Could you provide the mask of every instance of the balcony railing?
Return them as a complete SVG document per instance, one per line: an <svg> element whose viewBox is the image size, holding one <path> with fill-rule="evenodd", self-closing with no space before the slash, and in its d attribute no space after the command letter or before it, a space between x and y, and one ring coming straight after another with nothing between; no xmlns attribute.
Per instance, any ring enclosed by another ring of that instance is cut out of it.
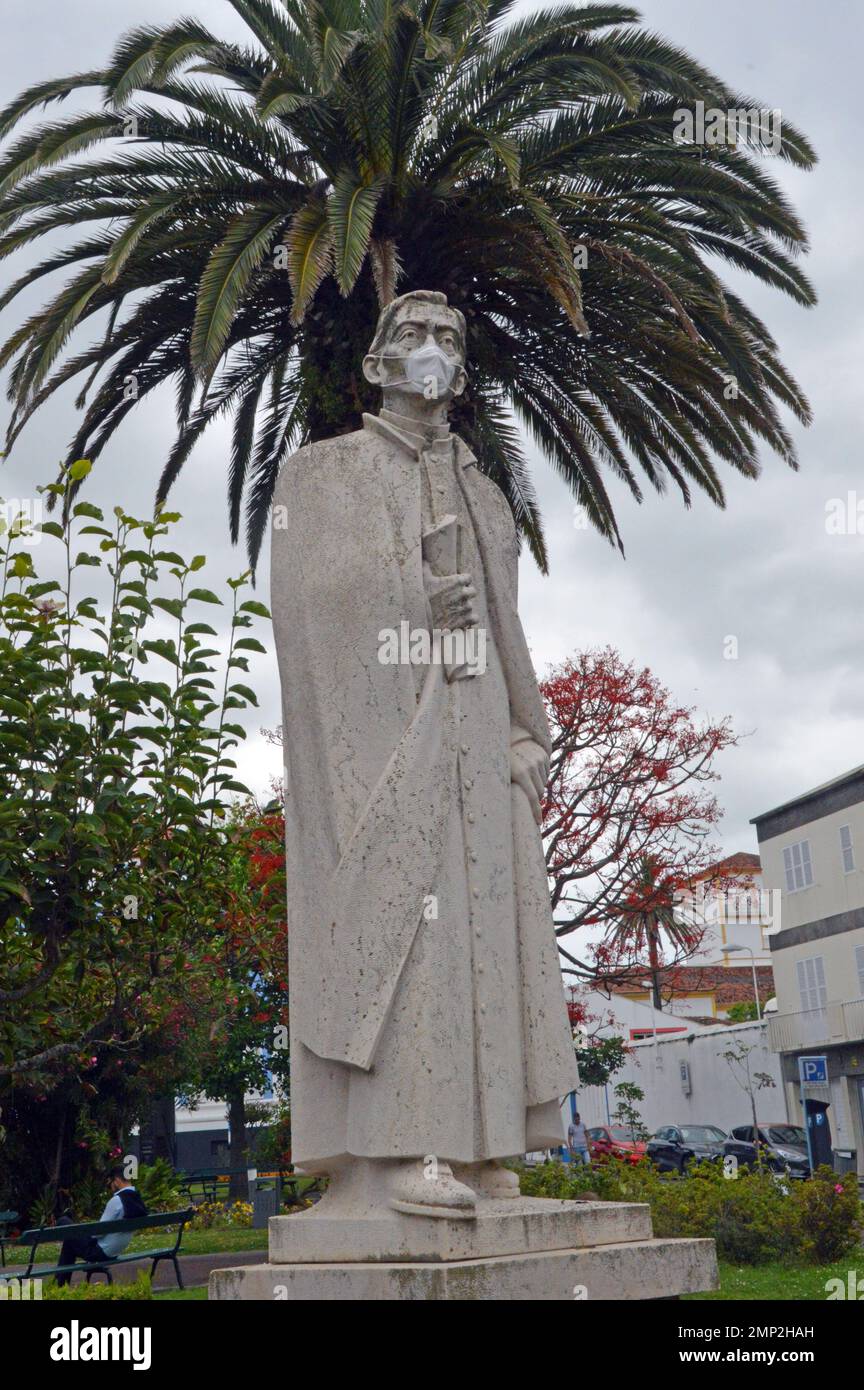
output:
<svg viewBox="0 0 864 1390"><path fill-rule="evenodd" d="M811 1047L864 1041L864 998L827 1005L819 1009L767 1015L769 1046L776 1052L795 1052Z"/></svg>
<svg viewBox="0 0 864 1390"><path fill-rule="evenodd" d="M864 999L858 999L842 1004L847 1041L858 1040L864 1038Z"/></svg>

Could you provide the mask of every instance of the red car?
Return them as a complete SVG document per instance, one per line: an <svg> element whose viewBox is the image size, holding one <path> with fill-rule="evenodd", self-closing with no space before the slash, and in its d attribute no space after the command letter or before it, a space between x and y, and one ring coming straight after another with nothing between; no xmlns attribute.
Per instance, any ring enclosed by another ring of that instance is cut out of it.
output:
<svg viewBox="0 0 864 1390"><path fill-rule="evenodd" d="M647 1142L634 1139L631 1129L618 1125L609 1125L590 1128L586 1130L589 1146L589 1154L592 1162L603 1162L611 1158L623 1159L633 1163L639 1162L646 1154Z"/></svg>

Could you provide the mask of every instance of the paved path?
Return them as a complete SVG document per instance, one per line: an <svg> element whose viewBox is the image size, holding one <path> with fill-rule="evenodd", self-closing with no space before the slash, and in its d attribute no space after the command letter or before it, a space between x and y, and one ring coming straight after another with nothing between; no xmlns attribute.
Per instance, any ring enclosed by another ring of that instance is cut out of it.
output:
<svg viewBox="0 0 864 1390"><path fill-rule="evenodd" d="M184 1286L188 1288L207 1286L210 1271L218 1268L257 1264L266 1262L268 1251L259 1249L254 1251L180 1255L179 1260ZM139 1261L124 1263L112 1269L114 1283L129 1283L134 1281L142 1270L149 1273L151 1261L144 1259ZM164 1260L159 1263L153 1282L154 1291L174 1290L178 1287L172 1262ZM81 1273L72 1277L76 1285L85 1278ZM106 1282L102 1276L94 1275L94 1283Z"/></svg>
<svg viewBox="0 0 864 1390"><path fill-rule="evenodd" d="M205 1254L181 1255L179 1261L184 1284L186 1288L206 1286L212 1269L265 1263L268 1257L268 1251L260 1249L254 1251ZM176 1289L177 1285L173 1265L168 1261L161 1261L154 1278L153 1287L155 1291ZM134 1264L130 1263L120 1268L124 1271L131 1271L127 1277L134 1279L142 1268L149 1271L148 1263ZM115 1281L121 1273L119 1269L114 1274Z"/></svg>

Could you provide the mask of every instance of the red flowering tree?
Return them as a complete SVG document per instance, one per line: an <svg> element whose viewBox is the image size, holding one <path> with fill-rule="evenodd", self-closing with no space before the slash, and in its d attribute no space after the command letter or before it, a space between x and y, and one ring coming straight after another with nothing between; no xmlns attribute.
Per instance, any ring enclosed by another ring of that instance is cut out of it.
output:
<svg viewBox="0 0 864 1390"><path fill-rule="evenodd" d="M648 668L638 669L609 648L583 652L554 671L542 686L553 739L550 775L544 807L543 835L555 923L566 973L580 981L626 982L679 965L697 950L705 930L697 912L679 910L678 902L711 887L727 892L731 884L712 873L720 854L711 837L721 813L713 790L716 755L737 742L728 720L697 722L693 710L678 704Z"/></svg>
<svg viewBox="0 0 864 1390"><path fill-rule="evenodd" d="M199 958L197 976L209 980L206 1033L198 1039L185 1090L227 1103L230 1134L229 1166L234 1171L246 1168L248 1148L246 1094L287 1079L289 1057L287 1041L288 1009L288 965L284 845L284 818L281 806L259 807L252 802L236 814L228 837L231 848L224 867L229 881L229 909L213 928ZM246 1181L232 1170L231 1196L246 1195Z"/></svg>

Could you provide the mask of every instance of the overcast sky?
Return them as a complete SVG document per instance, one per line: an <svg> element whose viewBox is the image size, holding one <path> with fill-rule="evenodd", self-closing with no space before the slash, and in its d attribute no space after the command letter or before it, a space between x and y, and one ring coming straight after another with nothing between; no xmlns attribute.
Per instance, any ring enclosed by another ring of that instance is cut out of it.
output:
<svg viewBox="0 0 864 1390"><path fill-rule="evenodd" d="M539 672L582 647L612 644L628 659L649 665L680 701L716 718L728 714L746 738L722 760L719 796L727 812L719 835L727 851L757 848L750 817L864 760L864 682L861 608L864 535L826 533L826 504L855 491L864 504L859 437L862 349L862 294L860 74L864 0L834 0L820 10L801 0L647 0L640 6L647 25L688 49L732 86L781 111L810 137L821 159L815 172L804 175L772 160L772 169L795 201L813 241L806 267L821 296L817 309L806 311L753 282L744 291L780 342L785 362L809 394L816 421L808 431L791 422L803 465L797 475L768 453L758 483L724 473L728 507L723 512L697 497L689 513L674 493L637 505L610 479L627 560L593 534L574 527L572 497L536 454L536 481L546 520L552 574L545 580L526 556L521 565L521 610ZM224 0L4 0L4 42L0 58L3 103L32 82L101 65L124 28L194 14L224 36L243 34L242 24ZM185 516L174 542L183 553L206 552L212 561L203 575L210 587L244 568L244 556L228 542L225 497L228 431L213 427L185 470L172 500ZM172 435L172 404L167 396L135 410L98 464L86 493L91 500L145 514ZM66 395L30 424L0 476L0 495L31 496L35 482L47 482L75 423L71 397ZM279 722L276 658L259 657L252 672L262 709L244 753L241 774L263 792L280 761L256 730ZM0 320L5 337L23 312L14 305ZM738 660L723 659L728 636L738 639ZM30 312L42 302L38 291L20 303ZM266 563L259 588L266 600Z"/></svg>

